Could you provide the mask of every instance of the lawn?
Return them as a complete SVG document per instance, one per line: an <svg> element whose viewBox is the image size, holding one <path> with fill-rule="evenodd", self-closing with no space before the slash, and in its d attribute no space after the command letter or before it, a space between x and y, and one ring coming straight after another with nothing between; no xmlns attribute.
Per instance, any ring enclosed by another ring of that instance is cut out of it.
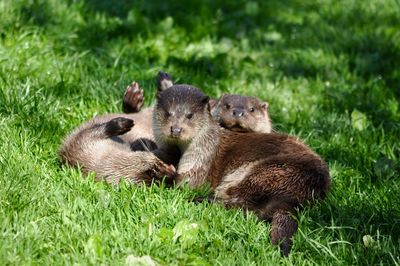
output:
<svg viewBox="0 0 400 266"><path fill-rule="evenodd" d="M0 0L0 265L125 265L150 265L154 262L166 265L400 265L400 1L396 0L236 1L220 0L216 1L40 0ZM299 136L328 162L332 179L332 188L326 200L311 208L307 208L299 214L299 232L295 235L293 250L288 258L282 258L277 248L272 246L269 237L270 225L259 222L253 214L205 203L197 204L190 202L191 197L207 193L207 188L193 191L187 188L172 189L161 187L112 186L83 177L79 170L59 165L58 150L64 136L82 122L98 114L120 112L124 88L133 80L139 82L145 90L147 106L154 101L155 77L159 69L172 74L177 82L194 84L214 98L228 92L256 96L270 103L270 113L276 130Z"/></svg>

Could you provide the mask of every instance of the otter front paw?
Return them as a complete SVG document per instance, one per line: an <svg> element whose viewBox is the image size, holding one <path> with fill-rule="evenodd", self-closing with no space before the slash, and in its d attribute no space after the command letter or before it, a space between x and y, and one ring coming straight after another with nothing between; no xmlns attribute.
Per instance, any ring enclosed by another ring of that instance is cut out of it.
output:
<svg viewBox="0 0 400 266"><path fill-rule="evenodd" d="M174 185L176 181L177 173L175 167L172 165L166 165L165 172L166 170L165 175L164 182L168 185Z"/></svg>
<svg viewBox="0 0 400 266"><path fill-rule="evenodd" d="M126 113L134 113L139 112L143 105L144 101L144 95L143 91L136 82L132 82L127 88L124 94L123 101L123 112Z"/></svg>

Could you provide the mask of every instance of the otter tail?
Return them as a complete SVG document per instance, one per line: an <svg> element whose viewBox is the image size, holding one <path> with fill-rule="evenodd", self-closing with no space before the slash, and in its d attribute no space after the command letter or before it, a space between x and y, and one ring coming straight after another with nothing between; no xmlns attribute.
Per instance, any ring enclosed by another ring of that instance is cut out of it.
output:
<svg viewBox="0 0 400 266"><path fill-rule="evenodd" d="M271 234L271 240L273 245L278 245L279 243L281 254L287 257L290 252L292 245L292 236L296 233L298 226L297 222L293 217L291 213L283 210L277 210L273 215L271 225L272 225Z"/></svg>

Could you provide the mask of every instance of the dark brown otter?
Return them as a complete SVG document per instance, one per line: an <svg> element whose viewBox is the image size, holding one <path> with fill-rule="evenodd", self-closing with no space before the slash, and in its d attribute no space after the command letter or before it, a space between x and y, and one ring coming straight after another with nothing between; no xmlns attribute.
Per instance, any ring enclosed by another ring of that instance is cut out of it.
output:
<svg viewBox="0 0 400 266"><path fill-rule="evenodd" d="M81 166L84 173L95 172L97 180L105 180L110 183L118 183L121 177L125 177L127 181L137 184L148 184L161 182L165 176L166 184L172 184L175 176L175 168L164 163L152 153L148 151L132 151L129 146L123 140L125 133L130 131L134 124L133 120L116 114L99 116L85 123L69 135L63 142L60 152L60 157L63 163L73 166Z"/></svg>
<svg viewBox="0 0 400 266"><path fill-rule="evenodd" d="M154 109L154 133L157 145L166 152L172 148L179 149L182 155L178 165L178 183L188 183L192 188L210 182L214 190L213 201L223 202L227 207L238 207L254 211L260 219L272 222L271 236L273 245L280 243L282 254L287 256L290 251L292 242L291 238L297 229L297 222L292 216L304 203L311 203L324 198L330 186L330 178L327 165L319 156L297 138L282 134L240 133L227 130L220 127L214 120L210 112L209 98L196 88L189 85L175 85L157 93L157 102Z"/></svg>

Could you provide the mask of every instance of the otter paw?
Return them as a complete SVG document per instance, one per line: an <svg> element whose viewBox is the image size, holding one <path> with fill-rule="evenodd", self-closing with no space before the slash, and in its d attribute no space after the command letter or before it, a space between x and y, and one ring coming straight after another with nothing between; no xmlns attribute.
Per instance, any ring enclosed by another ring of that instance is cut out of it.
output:
<svg viewBox="0 0 400 266"><path fill-rule="evenodd" d="M175 180L177 175L175 167L172 165L164 164L160 165L158 170L161 175L160 176L162 179L164 182L167 186L170 186L175 184Z"/></svg>
<svg viewBox="0 0 400 266"><path fill-rule="evenodd" d="M134 113L139 112L143 105L144 101L144 95L143 91L136 82L132 82L127 88L124 94L123 101L123 112L126 113Z"/></svg>
<svg viewBox="0 0 400 266"><path fill-rule="evenodd" d="M121 135L129 131L134 125L134 121L131 119L129 119L121 117L116 117L118 118L115 118L106 123L105 129L106 133L108 136L112 136Z"/></svg>

